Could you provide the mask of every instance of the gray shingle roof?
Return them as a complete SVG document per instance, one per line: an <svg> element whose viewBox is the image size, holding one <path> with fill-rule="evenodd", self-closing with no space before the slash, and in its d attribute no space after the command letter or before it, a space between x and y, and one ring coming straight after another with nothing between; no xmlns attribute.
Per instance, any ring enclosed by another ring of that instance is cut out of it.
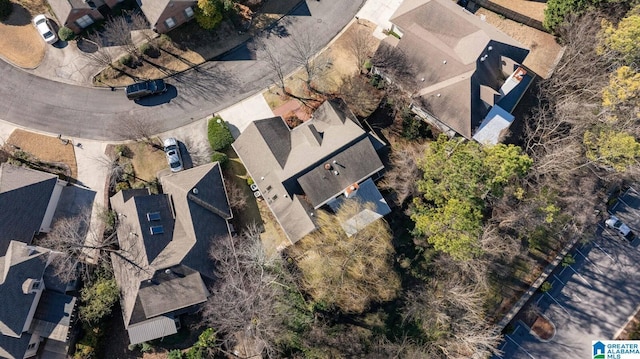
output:
<svg viewBox="0 0 640 359"><path fill-rule="evenodd" d="M377 172L382 170L384 167L373 146L368 137L366 137L352 145L330 157L305 174L299 177L298 181L309 201L316 208L318 208L334 197L338 195L351 184L358 183L368 178Z"/></svg>
<svg viewBox="0 0 640 359"><path fill-rule="evenodd" d="M121 303L126 327L145 322L160 315L206 301L208 294L205 284L206 277L213 277L213 264L207 255L213 238L229 234L227 221L232 215L227 199L219 163L212 163L162 177L163 195L151 195L147 192L120 191L110 199L115 211L125 215L120 217L121 224L118 230L118 238L122 248L132 248L131 253L125 253L121 256L112 255L115 276L121 290ZM146 336L167 325L156 326L160 322L152 321L149 328L135 327L130 334L132 341ZM155 222L164 226L166 232L161 235L131 235L131 231L144 231L149 224ZM146 213L160 212L161 220L148 222Z"/></svg>
<svg viewBox="0 0 640 359"><path fill-rule="evenodd" d="M19 338L17 338L1 335L0 336L0 357L4 358L15 359L22 359L26 353L31 336L30 334L26 333Z"/></svg>
<svg viewBox="0 0 640 359"><path fill-rule="evenodd" d="M4 266L0 270L0 301L3 303L11 303L11 305L0 305L0 328L4 327L13 333L1 333L5 335L21 335L30 310L37 295L30 290L30 282L41 280L45 269L49 252L39 247L28 246L23 243L15 241L11 241L3 261Z"/></svg>
<svg viewBox="0 0 640 359"><path fill-rule="evenodd" d="M369 143L353 151L360 153L361 150L372 156L361 165L379 167L380 161L373 148L367 134L360 126L355 118L341 101L326 101L315 112L312 119L289 131L281 118L270 118L253 122L240 135L232 145L265 198L268 205L291 242L295 242L313 230L315 226L310 215L314 208L301 197L305 192L298 180L301 176L330 159L349 149L351 145L365 141ZM307 191L313 192L311 203L322 203L341 190L337 188L342 185L343 178L321 186L312 185L312 175L309 175ZM350 170L357 168L351 161L360 161L364 158L355 156L341 159ZM354 178L362 171L354 171ZM351 182L350 176L344 178Z"/></svg>
<svg viewBox="0 0 640 359"><path fill-rule="evenodd" d="M415 77L409 87L421 89L418 96L424 108L445 124L467 138L471 138L474 130L479 125L488 111L488 106L480 98L480 86L485 85L497 91L506 77L501 65L506 57L520 64L529 52L524 46L474 15L467 12L450 0L405 0L393 15L390 21L401 28L403 35L396 47L406 54L410 64L414 67ZM487 54L483 62L479 59Z"/></svg>
<svg viewBox="0 0 640 359"><path fill-rule="evenodd" d="M26 243L30 243L35 233L39 231L55 186L59 177L51 174L3 163L0 167L0 257L5 254L11 240L16 240Z"/></svg>

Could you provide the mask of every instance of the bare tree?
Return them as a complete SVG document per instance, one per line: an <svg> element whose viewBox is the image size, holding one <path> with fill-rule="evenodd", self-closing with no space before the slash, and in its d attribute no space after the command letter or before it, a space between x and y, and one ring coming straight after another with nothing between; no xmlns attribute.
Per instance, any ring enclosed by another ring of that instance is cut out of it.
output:
<svg viewBox="0 0 640 359"><path fill-rule="evenodd" d="M403 142L396 145L394 151L391 152L390 157L391 166L387 170L381 183L381 187L393 191L394 195L394 201L397 206L401 207L407 199L412 198L419 193L416 179L421 177L421 171L418 166L418 162L424 152L426 145L415 142Z"/></svg>
<svg viewBox="0 0 640 359"><path fill-rule="evenodd" d="M371 32L361 28L357 28L355 31L351 32L347 40L347 48L349 52L353 55L355 64L359 71L361 73L364 64L371 55L375 43L372 36Z"/></svg>
<svg viewBox="0 0 640 359"><path fill-rule="evenodd" d="M285 56L289 56L286 53L273 49L270 45L266 44L263 48L265 55L264 61L268 63L275 76L274 82L276 82L282 94L298 100L304 105L311 108L309 101L314 101L314 99L293 94L288 89L286 85L286 75L284 65Z"/></svg>
<svg viewBox="0 0 640 359"><path fill-rule="evenodd" d="M136 115L125 117L121 117L114 123L113 132L125 139L130 140L141 141L150 146L158 148L162 148L157 142L154 136L159 132L157 123L152 120L152 119L141 114L136 114Z"/></svg>
<svg viewBox="0 0 640 359"><path fill-rule="evenodd" d="M410 93L414 92L417 86L414 66L403 51L384 42L381 42L372 59L372 65L386 76L391 77L405 92Z"/></svg>
<svg viewBox="0 0 640 359"><path fill-rule="evenodd" d="M119 251L117 239L114 233L105 239L99 229L91 229L90 225L91 219L91 209L85 209L76 216L60 218L56 220L50 232L40 241L39 245L61 253L53 258L52 265L57 276L63 280L68 281L75 278L79 275L84 278L88 278L87 262L98 263L107 263L110 253Z"/></svg>
<svg viewBox="0 0 640 359"><path fill-rule="evenodd" d="M303 68L305 75L304 80L309 90L319 92L318 85L314 86L313 82L318 81L324 76L327 70L331 67L332 61L326 52L318 54L319 46L310 33L305 33L300 36L293 38L289 41L289 55L297 65Z"/></svg>
<svg viewBox="0 0 640 359"><path fill-rule="evenodd" d="M97 48L93 49L96 51L82 51L81 53L95 64L102 67L109 67L113 68L113 64L115 60L114 56L114 52L105 38L101 33L95 31L90 33L89 33L86 40L93 44Z"/></svg>
<svg viewBox="0 0 640 359"><path fill-rule="evenodd" d="M116 46L122 46L122 48L136 60L139 58L140 54L138 49L134 43L131 34L131 32L138 29L147 27L146 19L139 13L134 11L124 12L123 16L112 17L104 24L104 28L102 32L102 36L106 42Z"/></svg>
<svg viewBox="0 0 640 359"><path fill-rule="evenodd" d="M343 77L343 81L339 88L340 95L345 101L354 114L360 117L368 117L378 106L382 97L382 91L378 90L371 85L367 78L359 74Z"/></svg>
<svg viewBox="0 0 640 359"><path fill-rule="evenodd" d="M264 352L270 356L274 350L274 338L282 331L284 313L280 313L278 303L282 291L286 286L282 281L282 263L277 253L269 254L263 248L259 238L259 229L253 224L240 236L232 238L228 236L215 238L212 242L210 254L216 265L217 282L211 290L212 296L203 307L202 314L205 322L221 334L226 347L233 348L237 345L247 344L253 347L242 349L247 353Z"/></svg>
<svg viewBox="0 0 640 359"><path fill-rule="evenodd" d="M365 225L358 225L356 216L364 209L371 209L371 204L363 204L353 201L342 205L338 213L334 215L323 211L317 211L315 216L318 229L299 241L296 245L289 248L290 253L301 273L301 280L303 289L312 296L315 301L334 306L345 313L362 313L374 302L390 301L396 297L400 289L400 280L392 265L392 259L395 252L391 243L392 235L387 224L381 219ZM349 221L356 231L349 237L342 225Z"/></svg>
<svg viewBox="0 0 640 359"><path fill-rule="evenodd" d="M229 204L234 211L240 212L244 210L247 206L247 193L234 181L225 177L224 181L228 199Z"/></svg>

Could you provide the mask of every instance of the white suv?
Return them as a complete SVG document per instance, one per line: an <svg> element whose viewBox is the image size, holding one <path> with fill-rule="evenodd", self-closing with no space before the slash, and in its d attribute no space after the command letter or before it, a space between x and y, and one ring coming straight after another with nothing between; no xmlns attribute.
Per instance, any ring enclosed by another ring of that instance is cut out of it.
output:
<svg viewBox="0 0 640 359"><path fill-rule="evenodd" d="M633 234L628 226L621 221L615 216L611 214L610 218L605 221L606 226L611 229L615 230L622 236L628 239L633 236Z"/></svg>

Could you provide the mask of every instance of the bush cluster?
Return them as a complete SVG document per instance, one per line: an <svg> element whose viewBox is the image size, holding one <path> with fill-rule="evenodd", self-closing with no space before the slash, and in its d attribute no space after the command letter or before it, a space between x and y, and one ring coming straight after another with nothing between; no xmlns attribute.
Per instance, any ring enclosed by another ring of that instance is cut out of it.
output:
<svg viewBox="0 0 640 359"><path fill-rule="evenodd" d="M67 41L72 40L74 39L76 35L75 35L74 31L69 28L65 26L63 26L58 30L58 34L59 38L63 41Z"/></svg>
<svg viewBox="0 0 640 359"><path fill-rule="evenodd" d="M208 125L208 137L210 145L213 151L222 151L226 149L233 143L234 139L230 131L226 122L222 120L219 116L217 116L209 120Z"/></svg>

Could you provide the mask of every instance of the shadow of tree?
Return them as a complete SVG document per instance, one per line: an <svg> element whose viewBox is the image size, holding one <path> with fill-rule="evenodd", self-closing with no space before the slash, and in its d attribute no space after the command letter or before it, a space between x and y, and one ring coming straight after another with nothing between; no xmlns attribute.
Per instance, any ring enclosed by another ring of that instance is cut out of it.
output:
<svg viewBox="0 0 640 359"><path fill-rule="evenodd" d="M13 8L12 12L6 20L0 22L4 24L14 26L23 26L31 23L31 16L29 11L25 7L20 4L13 3Z"/></svg>

